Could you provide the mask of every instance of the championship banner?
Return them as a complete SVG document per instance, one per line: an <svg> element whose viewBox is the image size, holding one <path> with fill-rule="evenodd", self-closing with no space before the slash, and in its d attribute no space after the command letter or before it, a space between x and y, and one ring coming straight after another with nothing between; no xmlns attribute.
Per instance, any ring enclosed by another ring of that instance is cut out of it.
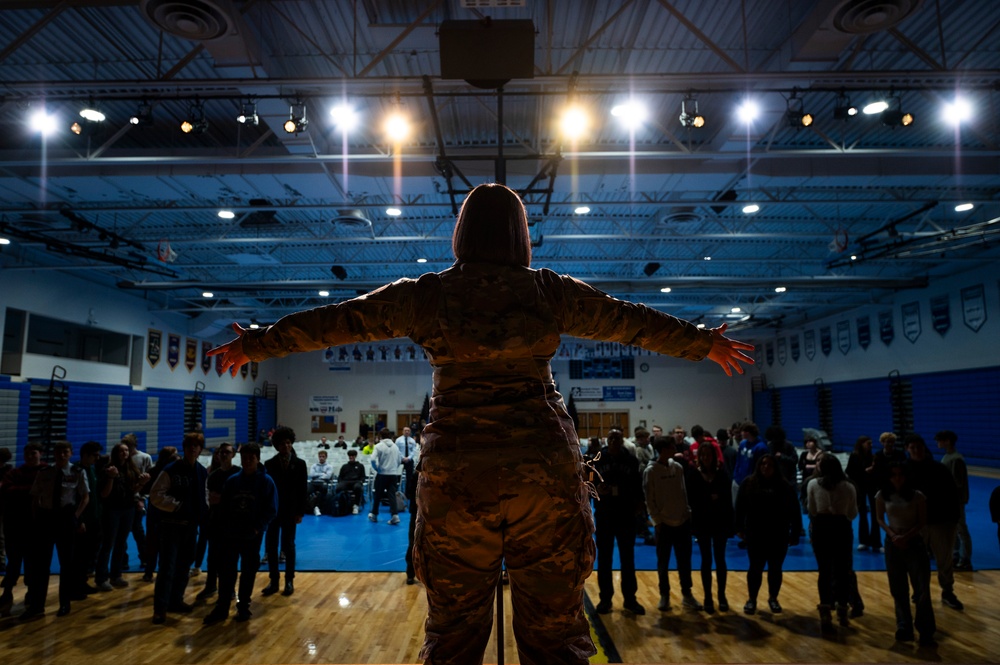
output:
<svg viewBox="0 0 1000 665"><path fill-rule="evenodd" d="M185 366L191 374L197 364L198 342L193 339L189 338L186 340L185 357Z"/></svg>
<svg viewBox="0 0 1000 665"><path fill-rule="evenodd" d="M247 378L249 371L248 363L246 363L242 365L240 369L240 373L241 377L245 380Z"/></svg>
<svg viewBox="0 0 1000 665"><path fill-rule="evenodd" d="M256 361L252 361L249 363L250 367L250 374L253 381L256 381L259 373L259 363Z"/></svg>
<svg viewBox="0 0 1000 665"><path fill-rule="evenodd" d="M207 375L211 369L212 359L208 354L212 347L211 342L202 342L201 349L202 347L201 367L205 375Z"/></svg>
<svg viewBox="0 0 1000 665"><path fill-rule="evenodd" d="M891 310L886 310L879 313L878 317L879 321L879 328L880 338L886 346L890 345L894 338L894 324Z"/></svg>
<svg viewBox="0 0 1000 665"><path fill-rule="evenodd" d="M793 334L790 339L790 351L793 361L797 363L799 359L800 355L800 343L798 334Z"/></svg>
<svg viewBox="0 0 1000 665"><path fill-rule="evenodd" d="M828 325L820 329L820 344L822 352L825 356L829 356L832 349L832 338L831 329Z"/></svg>
<svg viewBox="0 0 1000 665"><path fill-rule="evenodd" d="M914 302L902 305L901 310L903 330L904 335L911 343L915 343L922 332L919 308L919 302Z"/></svg>
<svg viewBox="0 0 1000 665"><path fill-rule="evenodd" d="M848 353L851 347L851 338L849 321L839 321L837 324L837 329L838 347L845 356Z"/></svg>
<svg viewBox="0 0 1000 665"><path fill-rule="evenodd" d="M786 362L787 358L787 342L785 337L782 337L777 340L777 355L779 363L783 366Z"/></svg>
<svg viewBox="0 0 1000 665"><path fill-rule="evenodd" d="M175 370L180 361L180 349L181 339L180 335L174 334L168 334L168 343L167 362L170 367L171 371Z"/></svg>
<svg viewBox="0 0 1000 665"><path fill-rule="evenodd" d="M950 303L948 295L944 295L930 299L930 307L932 319L932 327L943 337L950 328L951 323L950 312Z"/></svg>
<svg viewBox="0 0 1000 665"><path fill-rule="evenodd" d="M870 317L866 315L857 318L856 322L857 328L858 343L863 349L867 349L871 341L871 336Z"/></svg>
<svg viewBox="0 0 1000 665"><path fill-rule="evenodd" d="M803 338L804 352L807 359L811 361L815 356L815 330L809 330L804 332Z"/></svg>
<svg viewBox="0 0 1000 665"><path fill-rule="evenodd" d="M161 357L162 334L161 330L149 329L148 333L146 357L151 367L155 368Z"/></svg>
<svg viewBox="0 0 1000 665"><path fill-rule="evenodd" d="M773 342L768 341L765 345L765 353L766 361L768 366L772 366L774 361L774 346Z"/></svg>
<svg viewBox="0 0 1000 665"><path fill-rule="evenodd" d="M218 355L214 356L215 362L215 368L218 376L222 376L224 372L223 367L223 353Z"/></svg>
<svg viewBox="0 0 1000 665"><path fill-rule="evenodd" d="M965 288L961 290L961 295L963 315L963 321L966 326L975 332L978 332L987 319L984 285L980 284L975 286Z"/></svg>

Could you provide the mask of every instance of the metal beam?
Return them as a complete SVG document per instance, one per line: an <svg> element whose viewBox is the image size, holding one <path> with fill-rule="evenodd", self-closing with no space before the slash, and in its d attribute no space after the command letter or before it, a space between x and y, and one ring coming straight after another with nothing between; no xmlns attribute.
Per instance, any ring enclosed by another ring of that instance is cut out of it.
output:
<svg viewBox="0 0 1000 665"><path fill-rule="evenodd" d="M358 78L362 78L386 57L390 54L395 47L400 43L430 15L435 9L442 4L443 0L434 0L431 5L412 22L384 49L373 58L374 59L355 76Z"/></svg>

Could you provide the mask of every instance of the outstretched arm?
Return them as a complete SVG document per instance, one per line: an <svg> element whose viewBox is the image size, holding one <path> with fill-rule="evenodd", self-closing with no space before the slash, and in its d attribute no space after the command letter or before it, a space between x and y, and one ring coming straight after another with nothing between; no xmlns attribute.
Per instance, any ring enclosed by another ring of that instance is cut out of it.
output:
<svg viewBox="0 0 1000 665"><path fill-rule="evenodd" d="M235 322L232 325L233 329L237 334L237 338L212 349L208 352L208 356L223 355L222 366L222 371L230 370L232 376L236 376L240 368L250 360L243 351L242 340L246 329Z"/></svg>
<svg viewBox="0 0 1000 665"><path fill-rule="evenodd" d="M732 376L732 369L740 374L744 374L744 369L740 363L752 364L756 361L742 351L753 351L753 345L731 339L723 335L728 325L724 323L720 327L711 329L713 343L707 357L721 366L728 376Z"/></svg>

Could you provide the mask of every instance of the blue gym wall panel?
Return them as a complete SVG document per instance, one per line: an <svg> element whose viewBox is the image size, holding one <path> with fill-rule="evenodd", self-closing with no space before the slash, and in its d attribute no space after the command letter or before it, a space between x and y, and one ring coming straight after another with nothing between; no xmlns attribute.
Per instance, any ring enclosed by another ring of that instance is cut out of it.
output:
<svg viewBox="0 0 1000 665"><path fill-rule="evenodd" d="M263 429L269 431L276 427L276 400L259 397L255 397L257 413L257 423L258 429Z"/></svg>
<svg viewBox="0 0 1000 665"><path fill-rule="evenodd" d="M797 446L802 446L802 428L812 428L816 429L820 427L818 406L816 397L817 389L813 384L804 386L784 387L780 389L781 398L781 426L785 430L787 439Z"/></svg>
<svg viewBox="0 0 1000 665"><path fill-rule="evenodd" d="M835 450L848 452L852 451L857 438L863 435L871 437L876 443L881 432L892 431L892 413L888 379L871 379L867 380L834 383L826 385L831 390L834 430L833 442Z"/></svg>
<svg viewBox="0 0 1000 665"><path fill-rule="evenodd" d="M775 398L776 390L771 389L753 393L753 420L758 426L762 432L773 424L772 403Z"/></svg>
<svg viewBox="0 0 1000 665"><path fill-rule="evenodd" d="M248 436L249 396L241 395L228 395L203 393L202 423L206 448L213 448L224 442L234 443L241 443L253 440Z"/></svg>
<svg viewBox="0 0 1000 665"><path fill-rule="evenodd" d="M1000 414L1000 368L982 369L919 375L909 377L912 385L914 430L921 435L939 459L940 455L933 440L934 433L944 429L954 430L958 436L958 448L970 464L997 466L1000 461L1000 451L997 446L995 434L997 419Z"/></svg>

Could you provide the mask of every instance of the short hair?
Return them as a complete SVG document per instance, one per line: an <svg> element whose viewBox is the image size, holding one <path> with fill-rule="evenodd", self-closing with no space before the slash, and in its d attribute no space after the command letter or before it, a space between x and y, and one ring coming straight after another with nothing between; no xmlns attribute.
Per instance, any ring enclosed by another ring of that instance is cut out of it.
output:
<svg viewBox="0 0 1000 665"><path fill-rule="evenodd" d="M68 441L63 440L61 441L56 441L53 445L53 452L64 451L69 451L72 455L72 444Z"/></svg>
<svg viewBox="0 0 1000 665"><path fill-rule="evenodd" d="M730 436L728 430L724 428L719 428L716 433L716 439L722 444L726 444L729 440Z"/></svg>
<svg viewBox="0 0 1000 665"><path fill-rule="evenodd" d="M634 433L634 438L646 438L650 436L650 432L643 427L639 427L635 428Z"/></svg>
<svg viewBox="0 0 1000 665"><path fill-rule="evenodd" d="M272 445L276 445L286 441L290 443L294 443L296 439L294 431L290 427L282 426L275 429L271 436Z"/></svg>
<svg viewBox="0 0 1000 665"><path fill-rule="evenodd" d="M318 451L318 456L327 457L328 455L327 451L322 449Z"/></svg>
<svg viewBox="0 0 1000 665"><path fill-rule="evenodd" d="M950 443L954 445L957 441L958 438L956 432L949 430L941 430L935 434L934 439L936 441L945 441Z"/></svg>
<svg viewBox="0 0 1000 665"><path fill-rule="evenodd" d="M740 425L740 430L741 432L745 431L750 433L753 436L759 436L759 428L755 423L751 421L747 421Z"/></svg>
<svg viewBox="0 0 1000 665"><path fill-rule="evenodd" d="M926 443L922 436L916 433L909 433L904 438L904 446L915 445L928 451Z"/></svg>
<svg viewBox="0 0 1000 665"><path fill-rule="evenodd" d="M44 454L44 447L38 442L30 442L26 444L23 450L24 454L32 451L37 452L40 454Z"/></svg>
<svg viewBox="0 0 1000 665"><path fill-rule="evenodd" d="M133 433L128 433L121 437L120 443L124 443L130 447L134 447L137 446L137 436Z"/></svg>
<svg viewBox="0 0 1000 665"><path fill-rule="evenodd" d="M784 443L786 439L786 434L784 429L777 425L770 425L765 431L765 439L770 442Z"/></svg>
<svg viewBox="0 0 1000 665"><path fill-rule="evenodd" d="M664 436L660 435L652 438L652 445L654 450L659 454L662 449L669 447L676 450L676 443L673 436Z"/></svg>
<svg viewBox="0 0 1000 665"><path fill-rule="evenodd" d="M515 191L499 183L486 183L478 186L471 191L463 203L457 219L452 241L453 254L458 262L478 262L503 265L518 265L529 268L531 259L531 243L524 204Z"/></svg>
<svg viewBox="0 0 1000 665"><path fill-rule="evenodd" d="M204 449L205 442L204 435L199 432L190 432L185 434L181 445L186 448L191 445L194 445Z"/></svg>
<svg viewBox="0 0 1000 665"><path fill-rule="evenodd" d="M103 448L102 444L98 441L90 440L81 445L79 452L81 456L93 454L99 455Z"/></svg>
<svg viewBox="0 0 1000 665"><path fill-rule="evenodd" d="M691 431L691 436L697 439L699 437L704 435L705 431L702 426L695 424L697 425L692 426Z"/></svg>
<svg viewBox="0 0 1000 665"><path fill-rule="evenodd" d="M251 455L255 457L259 460L260 458L260 448L259 444L255 443L248 443L240 446L239 452L241 456L246 455Z"/></svg>
<svg viewBox="0 0 1000 665"><path fill-rule="evenodd" d="M383 427L379 432L380 439L384 439L392 437L393 432L387 428Z"/></svg>
<svg viewBox="0 0 1000 665"><path fill-rule="evenodd" d="M234 449L234 446L229 442L222 442L217 448L217 452L227 448L232 449Z"/></svg>
<svg viewBox="0 0 1000 665"><path fill-rule="evenodd" d="M348 456L351 457L356 457L357 455L357 450L352 448L347 451Z"/></svg>
<svg viewBox="0 0 1000 665"><path fill-rule="evenodd" d="M891 443L895 443L897 438L895 433L891 432L883 432L879 437L879 441L883 444L891 442Z"/></svg>
<svg viewBox="0 0 1000 665"><path fill-rule="evenodd" d="M606 439L609 446L613 438L618 441L624 442L624 437L622 432L618 429L612 429L608 431Z"/></svg>

